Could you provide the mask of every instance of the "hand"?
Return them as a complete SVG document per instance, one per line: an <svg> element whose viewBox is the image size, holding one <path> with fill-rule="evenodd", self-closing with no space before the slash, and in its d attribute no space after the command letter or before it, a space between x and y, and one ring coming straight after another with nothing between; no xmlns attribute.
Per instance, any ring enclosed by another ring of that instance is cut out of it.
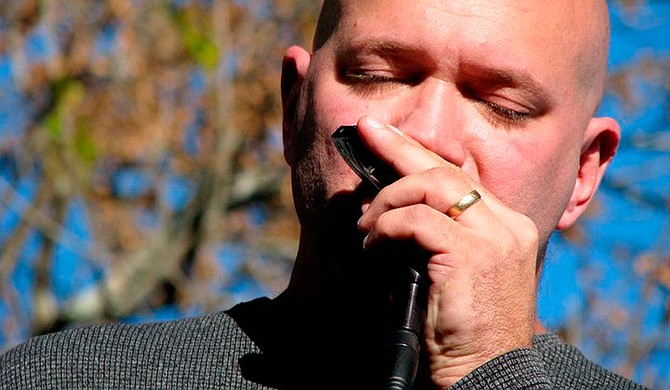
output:
<svg viewBox="0 0 670 390"><path fill-rule="evenodd" d="M535 225L528 217L509 208L457 167L391 126L379 126L374 119L363 117L358 124L361 137L370 149L404 177L385 188L366 206L359 222L359 229L365 234L364 247L369 249L394 240L410 240L430 255L427 266L430 282L425 337L433 381L439 387L448 387L485 362L514 349L531 346L535 319L536 270L538 235ZM476 189L483 199L466 209L455 221L444 213L472 189Z"/></svg>

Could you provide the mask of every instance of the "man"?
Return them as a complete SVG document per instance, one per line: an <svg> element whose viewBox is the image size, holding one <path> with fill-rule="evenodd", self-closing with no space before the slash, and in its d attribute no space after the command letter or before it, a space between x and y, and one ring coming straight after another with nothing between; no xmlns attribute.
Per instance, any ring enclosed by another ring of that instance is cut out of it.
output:
<svg viewBox="0 0 670 390"><path fill-rule="evenodd" d="M593 117L604 89L608 41L607 9L604 1L516 2L504 0L327 0L324 4L311 54L293 46L284 57L282 80L285 156L291 168L295 202L302 229L294 272L287 290L274 300L261 299L236 306L228 312L170 323L134 326L114 325L81 329L35 339L2 357L0 371L4 388L47 387L82 388L186 388L263 389L286 388L383 388L387 379L386 342L393 274L409 264L423 269L428 280L423 346L414 388L492 389L509 388L627 389L640 387L589 362L577 351L543 329L536 319L535 298L542 260L551 231L569 227L585 211L618 145L621 130L613 119ZM342 124L357 124L364 144L402 178L375 195L340 158L330 138L334 130Z"/></svg>

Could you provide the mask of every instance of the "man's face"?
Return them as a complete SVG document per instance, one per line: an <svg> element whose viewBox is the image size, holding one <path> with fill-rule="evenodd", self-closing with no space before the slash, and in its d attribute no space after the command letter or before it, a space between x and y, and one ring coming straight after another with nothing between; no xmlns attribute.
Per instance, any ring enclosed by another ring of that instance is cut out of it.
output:
<svg viewBox="0 0 670 390"><path fill-rule="evenodd" d="M303 225L319 224L308 215L320 204L326 205L336 194L353 192L360 181L339 156L330 141L330 135L339 125L356 123L361 116L370 115L394 125L429 149L460 168L510 207L529 216L539 228L541 242L545 242L563 214L575 184L586 130L600 94L597 77L599 63L592 65L590 48L582 42L592 26L585 11L561 2L459 1L429 0L342 1L340 17L331 35L313 55L303 83L294 121L287 143L287 158L293 168L297 199Z"/></svg>

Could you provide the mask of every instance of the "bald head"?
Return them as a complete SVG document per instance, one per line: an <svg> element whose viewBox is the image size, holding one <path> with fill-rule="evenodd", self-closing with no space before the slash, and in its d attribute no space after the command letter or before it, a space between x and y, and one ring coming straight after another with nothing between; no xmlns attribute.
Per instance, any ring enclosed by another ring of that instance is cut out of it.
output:
<svg viewBox="0 0 670 390"><path fill-rule="evenodd" d="M576 60L577 78L586 96L586 100L597 106L601 99L606 85L607 66L610 40L609 12L605 0L578 2L583 9L580 13L580 20L575 23L581 40L579 44L580 48Z"/></svg>
<svg viewBox="0 0 670 390"><path fill-rule="evenodd" d="M325 0L318 20L313 45L315 50L317 50L330 38L338 23L342 12L340 0Z"/></svg>

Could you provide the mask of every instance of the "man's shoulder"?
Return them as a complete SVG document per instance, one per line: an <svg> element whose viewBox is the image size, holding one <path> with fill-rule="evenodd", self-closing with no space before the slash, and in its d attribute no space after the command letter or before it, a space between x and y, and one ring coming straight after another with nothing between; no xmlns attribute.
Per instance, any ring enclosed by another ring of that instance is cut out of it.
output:
<svg viewBox="0 0 670 390"><path fill-rule="evenodd" d="M643 389L645 388L592 362L575 347L567 343L555 334L549 333L535 336L532 346L542 355L542 360L555 388L560 389Z"/></svg>
<svg viewBox="0 0 670 390"><path fill-rule="evenodd" d="M128 352L138 349L145 353L149 353L154 349L158 349L162 352L180 346L195 348L201 344L208 343L217 339L225 339L239 331L234 322L224 311L215 314L169 321L135 324L115 323L79 326L58 332L35 337L10 350L0 358L4 360L34 355L38 358L43 359L60 355L99 353L108 353L113 351Z"/></svg>
<svg viewBox="0 0 670 390"><path fill-rule="evenodd" d="M257 348L240 328L232 317L223 312L203 316L172 321L139 324L133 325L120 323L86 326L33 338L0 356L0 389L52 387L57 384L80 388L113 386L123 386L128 388L145 387L174 387L180 385L174 381L187 381L198 384L203 388L221 386L227 377L238 371L238 359L245 354L257 352Z"/></svg>
<svg viewBox="0 0 670 390"><path fill-rule="evenodd" d="M484 364L463 378L451 388L460 390L471 389L549 389L584 390L604 389L611 390L641 390L645 388L590 361L576 348L570 345L554 334L543 334L534 337L532 348L517 349L502 355Z"/></svg>

